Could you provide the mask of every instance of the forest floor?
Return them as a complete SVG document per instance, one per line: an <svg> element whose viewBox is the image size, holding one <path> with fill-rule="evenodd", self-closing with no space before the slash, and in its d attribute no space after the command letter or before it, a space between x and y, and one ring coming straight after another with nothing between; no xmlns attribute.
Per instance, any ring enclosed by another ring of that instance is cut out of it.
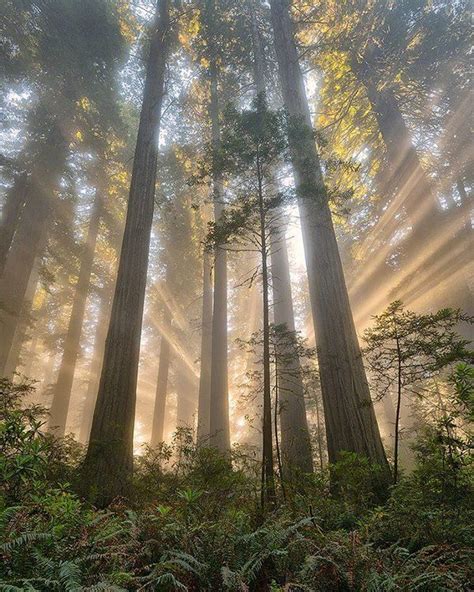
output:
<svg viewBox="0 0 474 592"><path fill-rule="evenodd" d="M1 537L0 591L57 591L134 590L317 592L362 591L409 591L434 592L471 590L473 581L472 547L472 471L460 455L450 457L434 431L425 431L416 444L417 465L382 499L373 493L374 470L365 459L346 453L333 468L298 477L279 490L278 506L263 513L260 506L258 467L250 452L244 448L234 450L233 467L211 449L196 450L187 431L179 432L171 445L148 451L136 459L135 474L130 500L118 499L107 508L98 510L75 494L77 468L84 449L72 439L55 440L39 431L41 409L19 405L17 393L9 397L4 383L1 433L5 452L2 462L3 493L0 511ZM330 472L333 486L329 487Z"/></svg>

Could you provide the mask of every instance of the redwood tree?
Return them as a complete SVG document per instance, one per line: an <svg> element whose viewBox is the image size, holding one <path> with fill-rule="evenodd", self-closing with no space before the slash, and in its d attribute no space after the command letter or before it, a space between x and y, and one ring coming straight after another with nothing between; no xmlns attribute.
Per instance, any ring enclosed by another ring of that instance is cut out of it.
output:
<svg viewBox="0 0 474 592"><path fill-rule="evenodd" d="M205 443L209 437L210 429L210 378L212 347L212 307L213 309L212 296L211 260L209 252L204 252L203 257L203 293L201 327L201 355L200 376L198 400L198 414L197 437L198 443Z"/></svg>
<svg viewBox="0 0 474 592"><path fill-rule="evenodd" d="M339 452L345 450L360 453L389 470L371 399L351 310L337 243L313 132L311 117L294 37L294 31L287 0L270 0L275 47L284 102L290 119L290 141L291 157L296 181L309 283L311 304L316 336L322 392L324 403L329 460L333 462L338 459Z"/></svg>
<svg viewBox="0 0 474 592"><path fill-rule="evenodd" d="M92 208L86 240L83 246L83 251L81 261L68 328L64 344L63 354L56 384L53 393L53 399L50 409L49 428L58 436L64 436L77 359L79 352L80 343L88 293L91 279L93 263L101 216L103 195L102 188L98 185Z"/></svg>
<svg viewBox="0 0 474 592"><path fill-rule="evenodd" d="M141 114L134 158L126 221L110 323L106 343L101 377L88 448L82 469L84 492L99 504L106 504L118 495L126 494L133 468L133 439L138 365L151 229L153 217L157 162L159 129L167 59L171 40L169 6L169 0L158 0L156 18L152 31Z"/></svg>
<svg viewBox="0 0 474 592"><path fill-rule="evenodd" d="M282 460L287 476L296 468L304 472L312 472L313 468L311 445L306 412L302 374L296 344L291 338L280 344L279 351L275 353L279 357L277 379L279 395L278 413L280 420ZM295 333L295 325L288 254L284 224L276 224L269 233L271 263L270 270L273 301L273 319L275 325L285 327L289 335ZM249 9L252 33L253 59L253 73L257 97L266 95L264 52L254 4L249 1ZM274 190L277 190L275 178L273 179ZM283 218L282 211L277 218Z"/></svg>

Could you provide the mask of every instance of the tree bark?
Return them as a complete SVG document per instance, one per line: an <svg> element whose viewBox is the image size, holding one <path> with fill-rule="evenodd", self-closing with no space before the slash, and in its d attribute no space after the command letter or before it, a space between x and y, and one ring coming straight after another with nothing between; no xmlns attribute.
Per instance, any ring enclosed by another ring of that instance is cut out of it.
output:
<svg viewBox="0 0 474 592"><path fill-rule="evenodd" d="M275 45L285 106L289 114L291 127L290 133L291 155L296 181L310 291L311 305L318 347L318 357L325 417L329 460L333 463L337 460L340 452L345 450L362 454L382 466L388 477L389 469L379 432L369 390L353 320L337 243L318 156L312 131L312 123L296 48L292 23L290 19L287 0L270 0Z"/></svg>
<svg viewBox="0 0 474 592"><path fill-rule="evenodd" d="M393 482L396 485L398 478L398 467L399 447L400 425L400 417L402 393L402 357L398 335L396 337L397 361L397 400L395 418L394 452Z"/></svg>
<svg viewBox="0 0 474 592"><path fill-rule="evenodd" d="M277 388L279 395L278 415L280 420L283 473L287 476L291 475L292 468L296 468L304 472L312 472L313 468L310 437L308 428L300 363L296 349L289 344L284 350L275 352L279 358L277 366ZM283 228L274 227L270 233L270 247L274 321L275 325L284 325L288 332L294 332L295 328L289 266L286 239ZM249 6L252 30L252 41L254 56L254 79L257 96L266 95L266 88L264 70L264 55L253 2L251 1Z"/></svg>
<svg viewBox="0 0 474 592"><path fill-rule="evenodd" d="M35 261L28 283L21 312L21 316L16 328L14 337L5 368L4 373L6 377L11 378L19 366L22 347L27 337L28 330L31 323L31 314L32 304L37 290L39 275L39 260ZM24 372L27 377L32 378L30 375L31 364L29 368L25 367ZM31 352L28 353L31 361Z"/></svg>
<svg viewBox="0 0 474 592"><path fill-rule="evenodd" d="M46 243L47 232L53 208L53 195L66 162L67 144L59 122L55 119L44 133L45 137L41 152L30 174L26 191L27 198L22 210L21 219L16 223L14 236L7 255L0 281L0 376L3 375L22 310L25 295L36 258L41 254Z"/></svg>
<svg viewBox="0 0 474 592"><path fill-rule="evenodd" d="M386 218L390 216L384 227L384 234L388 237L400 228L400 222L397 213L404 210L411 228L408 234L400 246L405 260L413 261L418 259L420 251L436 237L434 229L449 222L449 217L441 211L433 184L423 167L395 95L392 89L384 87L376 82L379 75L372 68L370 63L374 58L369 57L362 62L355 56L351 56L351 68L356 78L364 87L386 149L388 165L388 181L382 191L392 198L393 210L388 209L385 213ZM365 300L367 294L377 290L393 273L393 269L386 265L390 252L372 268L370 275L351 293L356 307ZM440 255L434 252L434 257L428 259L422 263L427 268L440 259ZM404 288L411 283L405 277ZM392 300L404 294L399 294L391 297ZM366 314L364 321L369 319L370 314ZM378 50L370 50L378 54Z"/></svg>
<svg viewBox="0 0 474 592"><path fill-rule="evenodd" d="M90 441L82 469L82 481L85 494L100 505L105 505L118 496L127 494L133 469L133 439L139 354L151 229L153 217L158 148L158 141L166 63L170 44L169 0L158 0L156 21L153 27L149 58L147 64L145 85L133 166L126 221L110 323L106 341L103 366L96 405L93 418Z"/></svg>
<svg viewBox="0 0 474 592"><path fill-rule="evenodd" d="M46 238L46 230L51 211L50 196L45 194L45 190L39 190L35 197L31 196L30 204L25 207L20 225L17 230L5 264L3 276L0 280L0 376L4 373L18 324L20 320L24 299L36 257L42 252Z"/></svg>
<svg viewBox="0 0 474 592"><path fill-rule="evenodd" d="M196 408L196 386L195 381L189 370L185 364L181 363L177 365L175 376L177 399L177 427L183 427L189 429L193 432L194 428Z"/></svg>
<svg viewBox="0 0 474 592"><path fill-rule="evenodd" d="M15 176L14 184L8 193L6 199L2 212L2 219L0 225L0 276L2 275L9 250L11 246L21 213L21 211L26 201L26 197L28 185L28 178L25 172Z"/></svg>
<svg viewBox="0 0 474 592"><path fill-rule="evenodd" d="M410 132L400 111L395 95L391 89L380 90L370 77L363 74L364 69L352 59L352 65L354 73L358 79L364 86L386 148L389 161L391 179L390 186L394 193L399 192L406 192L406 197L402 202L410 219L419 224L420 211L424 206L427 211L423 218L430 218L430 213L435 216L439 211L439 206L430 179L424 170L412 140Z"/></svg>
<svg viewBox="0 0 474 592"><path fill-rule="evenodd" d="M268 506L272 506L276 500L273 452L272 419L270 349L269 293L268 253L267 242L267 228L262 185L262 173L258 150L257 151L257 165L258 199L260 230L259 236L262 272L262 305L263 327L263 424L262 428L263 438L262 444L263 458L262 510Z"/></svg>
<svg viewBox="0 0 474 592"><path fill-rule="evenodd" d="M56 384L54 388L49 420L49 430L58 437L65 436L66 424L76 364L79 353L82 330L92 271L94 257L99 230L102 207L102 190L98 186L95 196L86 240L84 246L68 328L64 344L64 348Z"/></svg>
<svg viewBox="0 0 474 592"><path fill-rule="evenodd" d="M227 294L227 254L225 248L217 247L215 251L214 268L214 293L212 327L210 407L210 444L224 454L230 451L230 438L228 393ZM218 88L218 74L217 67L214 61L210 67L211 83L211 95L210 114L212 126L212 142L213 150L218 151L220 144L220 134ZM214 172L213 179L213 195L215 219L219 220L224 208L222 201L223 188L220 174Z"/></svg>
<svg viewBox="0 0 474 592"><path fill-rule="evenodd" d="M273 312L275 326L283 325L288 333L287 339L277 348L276 354L279 358L278 365L278 377L280 408L279 413L280 420L282 460L285 475L289 476L294 468L306 473L313 471L311 444L307 420L303 381L300 362L295 342L292 338L295 332L295 326L290 274L286 239L283 228L273 229L270 236L271 240L271 268L273 299Z"/></svg>
<svg viewBox="0 0 474 592"><path fill-rule="evenodd" d="M25 133L28 141L23 151L15 161L8 159L6 163L15 173L14 184L7 194L3 209L0 224L0 279L4 272L7 259L12 249L15 234L22 223L23 210L27 209L26 215L27 223L32 210L34 214L43 193L51 200L57 184L57 177L63 172L68 142L64 136L64 122L60 119L67 119L71 114L68 106L62 106L67 108L59 113L55 110L51 111L51 98L48 93L38 96L39 100L29 114ZM38 224L42 221L38 218Z"/></svg>
<svg viewBox="0 0 474 592"><path fill-rule="evenodd" d="M164 330L161 339L159 363L153 419L151 442L151 446L156 447L164 438L164 424L168 384L168 380L170 361L170 344L168 339L168 335L171 329L171 315L169 309L165 307L163 323Z"/></svg>
<svg viewBox="0 0 474 592"><path fill-rule="evenodd" d="M210 393L211 371L212 341L212 289L211 262L209 253L204 252L203 257L203 300L202 304L201 337L201 360L198 403L198 416L197 439L198 443L202 444L206 444L209 438L210 430Z"/></svg>

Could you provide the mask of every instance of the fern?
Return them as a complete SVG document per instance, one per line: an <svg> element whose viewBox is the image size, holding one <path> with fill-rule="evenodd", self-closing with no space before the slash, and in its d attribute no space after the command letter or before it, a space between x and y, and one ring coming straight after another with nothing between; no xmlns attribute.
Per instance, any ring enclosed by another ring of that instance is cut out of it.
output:
<svg viewBox="0 0 474 592"><path fill-rule="evenodd" d="M177 565L183 568L187 571L195 575L200 578L202 578L206 565L199 561L194 557L187 553L177 551L173 551L168 554L170 558L167 563Z"/></svg>
<svg viewBox="0 0 474 592"><path fill-rule="evenodd" d="M51 575L55 573L56 567L55 562L51 559L41 554L39 550L35 549L33 552L33 556L35 560L37 566L42 572L42 573Z"/></svg>
<svg viewBox="0 0 474 592"><path fill-rule="evenodd" d="M24 508L21 506L11 506L5 508L1 510L0 517L0 528L3 530L11 519L16 514Z"/></svg>
<svg viewBox="0 0 474 592"><path fill-rule="evenodd" d="M52 535L48 533L27 532L0 546L0 551L4 553L10 553L14 550L22 546L27 545L39 541L52 540Z"/></svg>
<svg viewBox="0 0 474 592"><path fill-rule="evenodd" d="M79 566L75 562L71 561L65 561L60 563L59 570L59 579L63 587L66 592L76 592L80 586L81 574L81 570Z"/></svg>
<svg viewBox="0 0 474 592"><path fill-rule="evenodd" d="M176 590L184 592L188 592L188 587L183 584L170 572L166 572L155 579L151 582L156 586L156 590ZM166 586L166 588L162 588L159 586Z"/></svg>
<svg viewBox="0 0 474 592"><path fill-rule="evenodd" d="M60 586L59 581L48 578L39 578L27 578L16 580L15 581L19 583L21 582L21 587L18 587L12 584L0 583L0 591L2 592L20 590L24 592L40 592L41 589L35 587L32 583L35 583L42 586L42 590L48 590L48 592L54 590L60 590Z"/></svg>

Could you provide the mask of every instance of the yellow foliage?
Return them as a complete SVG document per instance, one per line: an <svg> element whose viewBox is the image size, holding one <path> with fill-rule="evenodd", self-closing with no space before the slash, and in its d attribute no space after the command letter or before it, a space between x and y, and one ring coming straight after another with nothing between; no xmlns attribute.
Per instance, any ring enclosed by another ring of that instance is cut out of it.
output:
<svg viewBox="0 0 474 592"><path fill-rule="evenodd" d="M132 14L129 7L127 2L123 0L118 3L117 9L119 16L119 25L121 34L127 43L132 44L136 40L138 25L136 18Z"/></svg>
<svg viewBox="0 0 474 592"><path fill-rule="evenodd" d="M200 22L198 14L194 13L191 17L180 29L178 36L181 45L186 48L189 48L192 41L198 34L200 30Z"/></svg>
<svg viewBox="0 0 474 592"><path fill-rule="evenodd" d="M87 96L85 96L80 99L77 102L78 105L83 111L88 112L91 110L91 103Z"/></svg>
<svg viewBox="0 0 474 592"><path fill-rule="evenodd" d="M114 181L121 185L127 185L129 181L129 176L127 172L125 171L120 171L114 174Z"/></svg>

